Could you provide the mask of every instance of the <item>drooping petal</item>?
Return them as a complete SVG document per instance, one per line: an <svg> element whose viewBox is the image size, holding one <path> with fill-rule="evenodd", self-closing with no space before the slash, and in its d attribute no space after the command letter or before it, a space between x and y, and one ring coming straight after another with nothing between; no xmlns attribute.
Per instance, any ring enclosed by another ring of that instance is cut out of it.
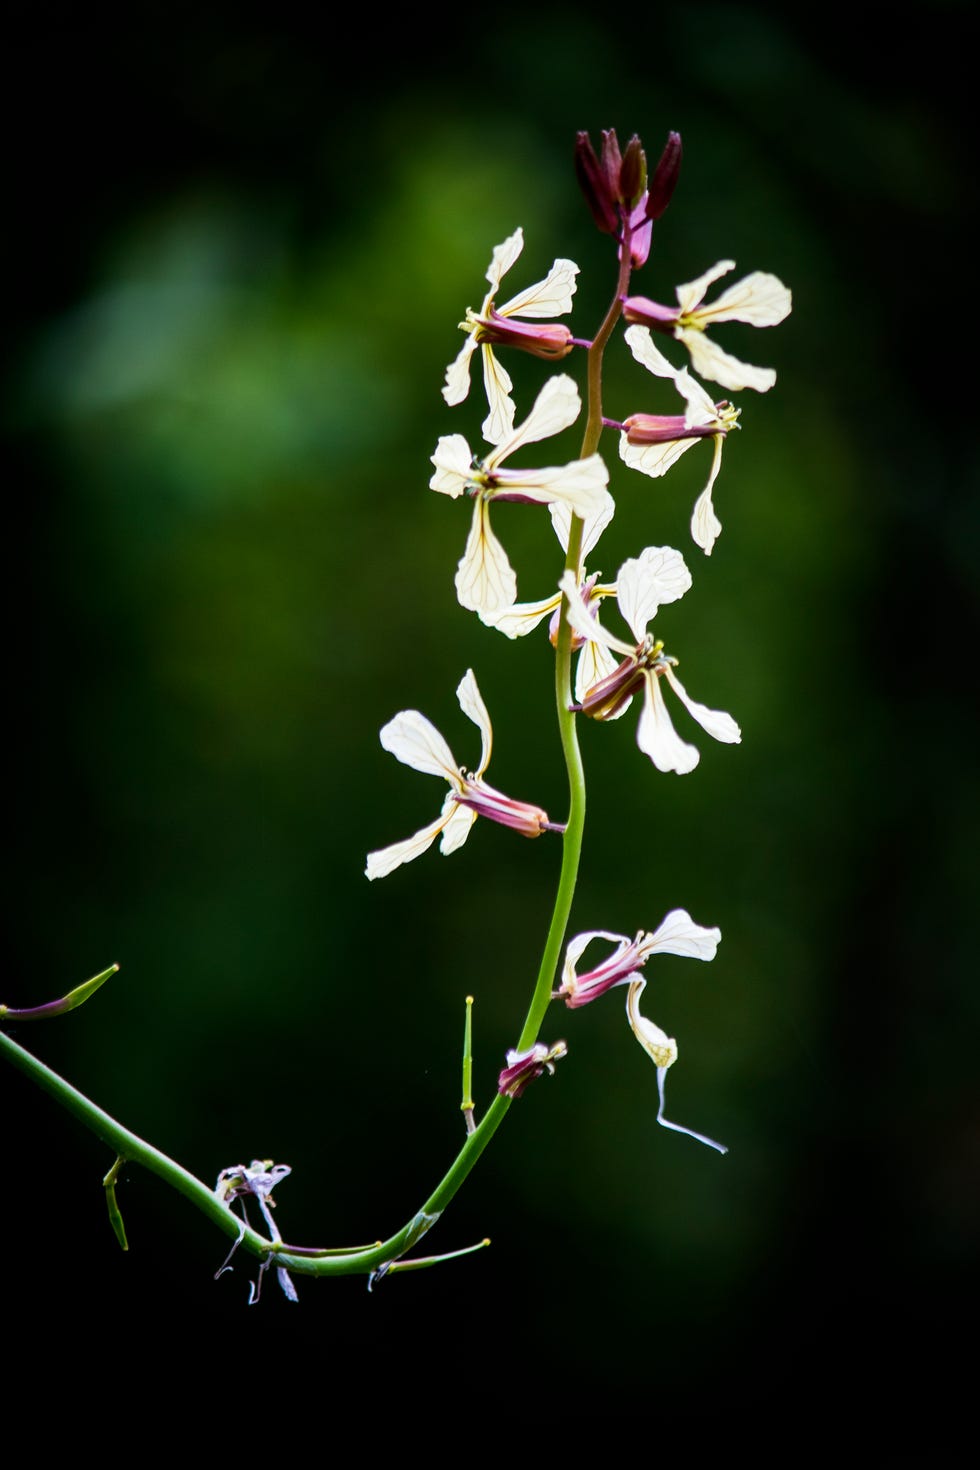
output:
<svg viewBox="0 0 980 1470"><path fill-rule="evenodd" d="M483 495L475 497L472 523L463 556L460 560L455 579L458 600L463 607L481 614L489 613L512 605L516 599L517 587L516 576L501 544L490 527L488 503Z"/></svg>
<svg viewBox="0 0 980 1470"><path fill-rule="evenodd" d="M470 362L477 345L476 333L471 331L454 361L446 368L445 383L441 391L446 403L452 406L466 400L470 386Z"/></svg>
<svg viewBox="0 0 980 1470"><path fill-rule="evenodd" d="M692 585L691 574L680 552L669 546L645 548L638 558L630 558L621 565L617 578L617 598L620 611L633 632L638 644L642 641L660 606L680 599Z"/></svg>
<svg viewBox="0 0 980 1470"><path fill-rule="evenodd" d="M596 939L602 939L620 947L620 951L631 943L630 937L606 931L586 931L572 938L567 944L563 969L563 985L573 986L577 978L577 965L586 948Z"/></svg>
<svg viewBox="0 0 980 1470"><path fill-rule="evenodd" d="M731 260L721 260L693 281L677 286L676 293L681 314L691 314L702 302L708 288L715 280L734 269L736 263Z"/></svg>
<svg viewBox="0 0 980 1470"><path fill-rule="evenodd" d="M656 952L666 953L708 961L714 959L722 933L718 927L707 928L696 924L685 909L674 909L668 913L655 931L645 936L640 945L645 959Z"/></svg>
<svg viewBox="0 0 980 1470"><path fill-rule="evenodd" d="M648 671L645 679L646 693L637 729L637 744L660 771L684 774L694 770L700 759L700 754L696 747L685 742L678 736L672 724L662 693L658 676Z"/></svg>
<svg viewBox="0 0 980 1470"><path fill-rule="evenodd" d="M569 259L559 258L554 261L546 278L519 293L497 309L501 315L540 318L566 314L572 310L572 299L577 285L578 265Z"/></svg>
<svg viewBox="0 0 980 1470"><path fill-rule="evenodd" d="M691 699L671 668L665 669L665 675L672 689L691 715L706 732L721 743L741 743L741 732L739 726L729 713L712 709Z"/></svg>
<svg viewBox="0 0 980 1470"><path fill-rule="evenodd" d="M430 459L436 469L429 482L429 488L457 499L472 480L472 452L466 439L460 433L440 437L435 450Z"/></svg>
<svg viewBox="0 0 980 1470"><path fill-rule="evenodd" d="M553 436L571 425L581 411L581 400L576 382L567 374L557 374L545 382L527 418L502 442L498 442L497 447L487 459L487 469L494 468L525 444Z"/></svg>
<svg viewBox="0 0 980 1470"><path fill-rule="evenodd" d="M480 729L482 746L481 760L476 775L481 777L486 769L490 759L492 748L492 727L488 711L479 689L472 669L468 669L457 688L457 698L463 713Z"/></svg>
<svg viewBox="0 0 980 1470"><path fill-rule="evenodd" d="M607 489L597 500L595 509L585 516L582 537L581 557L583 561L588 557L615 513L615 501ZM553 525L563 549L567 552L571 521L573 511L566 505L557 501L551 503L550 512Z"/></svg>
<svg viewBox="0 0 980 1470"><path fill-rule="evenodd" d="M524 636L535 629L546 616L555 612L560 605L562 597L558 594L541 602L515 603L511 607L481 614L481 620L487 625L495 628L512 639Z"/></svg>
<svg viewBox="0 0 980 1470"><path fill-rule="evenodd" d="M714 451L709 479L704 489L696 500L691 520L691 532L693 540L706 554L710 555L717 536L721 533L722 525L715 513L712 501L712 490L720 468L724 435L714 435Z"/></svg>
<svg viewBox="0 0 980 1470"><path fill-rule="evenodd" d="M711 303L702 305L696 313L699 320L706 325L724 321L735 320L758 327L778 325L790 313L792 306L792 295L778 277L770 273L755 271L727 288Z"/></svg>
<svg viewBox="0 0 980 1470"><path fill-rule="evenodd" d="M450 792L443 807L444 823L440 851L443 855L449 855L463 845L478 814L474 809L456 803Z"/></svg>
<svg viewBox="0 0 980 1470"><path fill-rule="evenodd" d="M415 859L427 850L447 824L446 805L450 803L448 799L439 818L409 838L368 854L365 872L369 880L386 876L400 866ZM465 812L466 808L458 808L452 803L456 810Z"/></svg>
<svg viewBox="0 0 980 1470"><path fill-rule="evenodd" d="M676 328L674 336L688 348L694 368L700 375L733 391L748 389L761 392L767 391L776 382L776 373L774 369L756 367L745 363L719 348L716 343L703 332L694 328Z"/></svg>
<svg viewBox="0 0 980 1470"><path fill-rule="evenodd" d="M678 372L654 344L651 329L635 323L625 330L624 337L635 359L656 376L671 379L675 378Z"/></svg>
<svg viewBox="0 0 980 1470"><path fill-rule="evenodd" d="M657 1067L657 1074L659 1103L657 1122L662 1126L668 1129L688 1136L704 1144L723 1155L728 1153L728 1146L722 1144L701 1133L669 1120L664 1116L665 1100L665 1080L667 1071L667 1067Z"/></svg>
<svg viewBox="0 0 980 1470"><path fill-rule="evenodd" d="M492 445L499 445L502 440L509 440L513 432L513 425L516 409L511 395L513 387L511 376L497 359L490 343L482 343L481 348L482 354L484 382L489 408L489 412L481 427L484 438Z"/></svg>
<svg viewBox="0 0 980 1470"><path fill-rule="evenodd" d="M646 444L631 444L625 431L620 436L619 444L620 458L630 467L638 470L654 478L662 477L677 461L681 455L699 441L695 438L681 438Z"/></svg>
<svg viewBox="0 0 980 1470"><path fill-rule="evenodd" d="M575 632L585 639L595 641L623 655L632 656L635 652L635 648L612 634L593 617L581 594L574 575L570 570L565 570L558 585L568 598L568 621Z"/></svg>
<svg viewBox="0 0 980 1470"><path fill-rule="evenodd" d="M441 776L458 787L460 779L457 764L445 739L425 716L415 709L401 711L381 729L380 738L381 745L401 762L420 772Z"/></svg>

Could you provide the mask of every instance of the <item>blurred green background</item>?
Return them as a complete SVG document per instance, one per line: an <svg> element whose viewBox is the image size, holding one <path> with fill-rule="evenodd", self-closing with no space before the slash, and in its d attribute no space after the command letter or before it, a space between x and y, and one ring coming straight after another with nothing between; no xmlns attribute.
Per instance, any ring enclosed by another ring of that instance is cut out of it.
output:
<svg viewBox="0 0 980 1470"><path fill-rule="evenodd" d="M581 265L572 329L591 337L614 287L613 247L594 227L571 169L576 130L639 132L653 161L672 128L685 145L680 185L634 288L659 300L724 256L792 287L794 314L772 332L731 326L722 345L779 372L770 395L744 393L715 496L724 531L709 561L687 539L709 452L694 448L662 482L628 473L605 441L618 513L592 562L607 575L650 542L681 548L695 588L657 623L693 696L737 716L742 746L709 741L691 777L660 776L634 747L635 719L582 729L591 800L573 930L653 928L676 905L724 932L712 966L661 958L650 971L644 1009L680 1041L668 1114L731 1145L725 1159L656 1127L656 1073L626 1030L621 995L545 1023L571 1047L556 1076L526 1094L431 1239L433 1251L493 1238L473 1259L379 1284L298 1280L299 1308L268 1284L259 1308L246 1307L249 1261L214 1283L226 1242L153 1177L131 1170L120 1193L132 1249L119 1253L103 1213L104 1148L15 1071L0 1068L8 1189L0 1237L23 1264L7 1294L8 1323L46 1335L50 1363L70 1367L94 1320L117 1323L131 1364L150 1363L169 1332L230 1341L299 1382L312 1361L340 1389L439 1400L497 1373L500 1423L548 1388L576 1384L602 1408L622 1389L684 1417L815 1384L833 1393L869 1358L915 1361L917 1341L940 1353L971 1313L978 1224L975 917L976 438L959 298L972 287L975 132L966 78L965 5L933 5L866 48L844 44L845 14L699 4L656 9L623 26L583 7L364 23L353 42L326 20L177 6L85 31L25 25L7 52L7 358L2 413L9 525L7 1004L38 1004L116 961L119 977L69 1021L11 1032L128 1125L205 1179L260 1154L291 1164L276 1217L286 1238L323 1246L386 1236L418 1208L457 1150L463 996L474 993L476 1097L485 1102L526 1009L558 870L557 842L526 843L485 822L449 861L435 851L375 885L363 878L364 857L435 816L443 792L381 751L377 731L400 708L421 707L467 764L477 748L453 691L473 666L495 723L494 784L561 814L564 801L544 632L513 645L457 607L452 581L469 511L427 491L436 437L459 430L477 443L482 393L448 411L438 391L494 246L522 224L527 246L502 295L540 278L559 254ZM546 595L559 571L548 516L504 506L493 517L528 599ZM609 351L607 413L654 407L621 341ZM545 365L507 359L526 406Z"/></svg>

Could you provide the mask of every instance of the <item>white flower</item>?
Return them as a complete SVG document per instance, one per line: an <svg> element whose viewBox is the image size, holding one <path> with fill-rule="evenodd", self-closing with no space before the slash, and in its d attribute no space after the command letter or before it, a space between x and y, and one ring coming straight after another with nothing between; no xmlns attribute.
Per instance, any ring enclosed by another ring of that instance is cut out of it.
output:
<svg viewBox="0 0 980 1470"><path fill-rule="evenodd" d="M792 306L791 293L774 274L753 272L728 288L712 303L704 304L705 293L713 282L734 268L735 261L722 260L695 280L676 287L678 307L665 307L643 297L630 297L623 300L623 313L626 320L669 334L687 346L695 372L733 391L750 388L760 392L768 390L776 381L775 370L747 365L719 348L707 334L708 328L725 321L739 321L757 327L777 325L788 315Z"/></svg>
<svg viewBox="0 0 980 1470"><path fill-rule="evenodd" d="M369 854L365 872L370 880L382 877L425 852L441 833L440 851L446 856L463 845L478 814L515 829L528 837L536 837L546 830L564 830L552 822L541 808L506 797L483 781L492 751L492 726L472 670L467 670L456 691L461 709L480 730L482 743L481 763L475 772L468 773L458 765L446 741L426 717L416 710L401 711L380 732L381 745L414 770L443 777L450 787L438 818L411 837Z"/></svg>
<svg viewBox="0 0 980 1470"><path fill-rule="evenodd" d="M720 930L697 925L686 910L676 909L668 913L656 931L651 933L638 932L634 939L605 931L589 931L576 936L567 946L561 987L552 998L562 998L570 1008L578 1008L595 1000L617 985L628 984L626 1009L630 1026L637 1040L657 1066L659 1098L658 1122L666 1128L686 1134L725 1154L728 1148L703 1135L664 1118L666 1072L678 1056L676 1040L638 1011L639 999L647 982L638 972L657 951L708 961L714 959L721 936ZM607 959L590 972L579 975L576 967L585 950L597 938L617 946Z"/></svg>
<svg viewBox="0 0 980 1470"><path fill-rule="evenodd" d="M712 438L714 450L708 481L697 499L691 518L691 534L696 544L709 556L722 528L712 505L712 490L721 466L722 445L729 431L738 426L739 410L726 402L716 404L685 368L676 371L654 345L649 328L633 325L624 334L635 359L657 376L671 379L688 404L684 415L634 414L623 420L619 454L627 465L655 478L660 477L699 439Z"/></svg>
<svg viewBox="0 0 980 1470"><path fill-rule="evenodd" d="M739 743L742 737L738 726L729 714L711 709L691 699L673 671L677 660L663 652L663 643L646 631L661 602L672 600L665 589L677 598L690 586L690 576L680 554L671 547L649 547L639 557L623 563L617 577L619 609L637 640L634 646L614 636L592 617L571 573L565 571L559 585L568 599L568 617L572 628L586 638L597 640L624 657L615 672L589 689L576 708L596 719L612 719L623 713L642 686L645 698L637 730L637 744L661 772L687 773L695 768L701 758L697 748L680 739L673 727L659 683L664 678L698 724L715 739L723 743Z"/></svg>
<svg viewBox="0 0 980 1470"><path fill-rule="evenodd" d="M478 345L482 352L485 385L490 411L480 430L489 443L498 444L511 432L515 415L511 378L493 354L492 343L506 343L545 358L560 359L572 350L574 344L570 330L562 325L531 326L512 319L519 317L541 318L570 313L579 267L571 260L556 258L547 277L498 307L494 302L503 277L519 257L524 244L521 227L495 249L486 274L490 289L478 314L467 308L466 318L459 326L469 333L456 359L447 367L443 397L450 406L463 401L468 395L470 383L470 360Z"/></svg>
<svg viewBox="0 0 980 1470"><path fill-rule="evenodd" d="M547 438L569 427L580 413L581 401L575 381L567 375L557 375L544 384L526 421L482 459L475 457L463 435L441 436L431 460L436 469L429 483L431 489L455 498L468 493L474 500L473 519L464 554L458 565L455 582L459 604L484 616L514 604L517 588L516 577L503 548L489 525L489 503L497 499L551 505L561 504L585 519L608 506L608 471L600 455L594 454L559 467L526 470L504 469L501 464L525 444Z"/></svg>

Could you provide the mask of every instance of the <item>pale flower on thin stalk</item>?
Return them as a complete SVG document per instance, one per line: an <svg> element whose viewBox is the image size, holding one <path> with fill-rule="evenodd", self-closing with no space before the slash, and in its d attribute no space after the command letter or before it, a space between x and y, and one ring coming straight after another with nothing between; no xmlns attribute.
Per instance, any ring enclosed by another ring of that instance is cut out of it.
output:
<svg viewBox="0 0 980 1470"><path fill-rule="evenodd" d="M454 498L469 494L474 503L471 527L463 555L454 580L460 605L485 617L514 603L517 593L516 576L503 547L490 526L489 509L491 501L504 500L552 506L559 503L585 519L608 507L608 471L599 453L558 466L523 470L502 467L504 461L528 443L548 438L571 426L582 408L578 389L573 379L561 373L545 382L526 420L483 458L475 456L462 434L441 436L431 459L436 471L428 482L431 489Z"/></svg>
<svg viewBox="0 0 980 1470"><path fill-rule="evenodd" d="M579 267L569 259L556 258L547 277L522 291L499 307L494 303L503 277L517 260L525 244L521 227L495 248L485 277L491 286L478 313L467 307L465 319L458 326L469 334L454 362L448 366L442 394L448 405L456 405L466 399L470 385L470 361L478 346L481 350L489 414L480 429L487 441L496 445L512 432L515 413L512 379L493 353L493 344L511 346L545 359L561 360L578 344L568 327L560 324L533 324L518 320L521 316L537 319L570 313Z"/></svg>
<svg viewBox="0 0 980 1470"><path fill-rule="evenodd" d="M676 287L677 307L664 306L642 296L630 296L623 299L623 316L629 322L672 336L688 349L695 372L733 391L750 388L762 392L772 387L776 379L775 370L746 364L720 348L706 331L720 322L737 321L759 327L777 326L791 312L792 294L774 274L755 271L729 287L714 302L706 304L703 298L713 281L735 268L735 261L723 259L695 280Z"/></svg>
<svg viewBox="0 0 980 1470"><path fill-rule="evenodd" d="M715 739L723 743L739 743L742 735L733 717L692 700L674 672L678 659L665 653L663 643L646 630L664 599L662 587L676 579L684 559L671 547L649 547L637 558L629 559L620 567L617 579L619 609L637 641L633 646L612 634L591 615L572 574L566 570L559 584L568 599L568 619L571 627L583 637L597 640L623 657L615 671L588 690L575 707L590 717L605 720L616 718L627 709L635 694L643 690L644 702L637 729L637 745L662 772L691 772L701 760L699 750L681 739L674 730L660 685L664 678L696 722Z"/></svg>
<svg viewBox="0 0 980 1470"><path fill-rule="evenodd" d="M460 707L481 732L482 749L480 765L471 773L458 765L446 741L426 717L416 710L404 710L394 717L379 733L382 746L415 770L445 778L450 788L437 819L409 838L368 854L365 872L370 880L382 877L424 853L441 834L440 851L447 856L463 845L477 816L483 816L533 838L547 830L564 831L561 825L552 823L542 808L509 798L483 780L492 752L492 726L472 669L467 671L456 690Z"/></svg>

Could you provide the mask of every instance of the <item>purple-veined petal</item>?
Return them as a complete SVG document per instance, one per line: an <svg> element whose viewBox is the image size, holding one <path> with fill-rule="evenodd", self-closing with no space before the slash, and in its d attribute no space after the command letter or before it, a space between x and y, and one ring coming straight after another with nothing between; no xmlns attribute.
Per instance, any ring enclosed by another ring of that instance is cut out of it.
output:
<svg viewBox="0 0 980 1470"><path fill-rule="evenodd" d="M665 676L674 692L691 715L706 732L721 743L741 743L741 731L734 719L726 712L711 709L691 699L677 677L672 668L666 667Z"/></svg>
<svg viewBox="0 0 980 1470"><path fill-rule="evenodd" d="M654 478L662 477L688 449L699 441L695 438L680 438L657 443L641 444L631 444L626 433L620 433L619 445L620 457L630 467L638 470Z"/></svg>
<svg viewBox="0 0 980 1470"><path fill-rule="evenodd" d="M458 766L445 739L425 716L415 709L401 711L381 729L380 738L381 745L401 762L420 772L440 776L458 786L460 781Z"/></svg>
<svg viewBox="0 0 980 1470"><path fill-rule="evenodd" d="M736 263L731 260L721 260L693 281L677 286L676 293L681 314L692 314L702 301L709 286L717 279L734 269Z"/></svg>
<svg viewBox="0 0 980 1470"><path fill-rule="evenodd" d="M700 754L696 747L685 742L677 734L671 721L662 693L658 676L648 671L645 681L646 695L637 728L637 744L661 772L688 773L696 767L700 759Z"/></svg>
<svg viewBox="0 0 980 1470"><path fill-rule="evenodd" d="M526 317L535 319L566 314L572 310L572 298L576 289L579 267L574 261L559 257L554 262L546 278L519 293L497 309L501 315Z"/></svg>
<svg viewBox="0 0 980 1470"><path fill-rule="evenodd" d="M563 985L569 983L573 985L577 977L577 965L586 948L596 939L602 939L620 947L620 951L632 942L628 936L607 931L586 931L572 938L567 944L563 968Z"/></svg>
<svg viewBox="0 0 980 1470"><path fill-rule="evenodd" d="M463 556L459 562L455 580L458 601L463 607L481 614L495 611L513 604L516 599L517 581L504 549L490 527L488 503L482 495L475 497L472 523Z"/></svg>
<svg viewBox="0 0 980 1470"><path fill-rule="evenodd" d="M600 455L594 454L583 460L574 460L563 466L549 466L536 469L508 471L502 469L495 472L494 479L499 491L509 495L517 495L541 504L550 505L557 501L564 502L571 511L584 519L605 509L606 486L608 479L608 471Z"/></svg>
<svg viewBox="0 0 980 1470"><path fill-rule="evenodd" d="M735 320L758 327L776 326L790 313L792 306L791 291L772 273L755 271L727 288L711 303L701 306L696 313L698 320L708 325L718 322Z"/></svg>
<svg viewBox="0 0 980 1470"><path fill-rule="evenodd" d="M482 776L488 765L492 750L492 728L490 718L472 669L468 669L457 687L457 698L463 712L480 730L482 747L481 760L476 775Z"/></svg>
<svg viewBox="0 0 980 1470"><path fill-rule="evenodd" d="M429 482L429 489L457 498L464 493L466 486L472 481L472 452L466 439L460 433L440 437L435 450L430 459L435 467L435 472Z"/></svg>
<svg viewBox="0 0 980 1470"><path fill-rule="evenodd" d="M661 605L679 600L693 584L691 574L680 552L669 546L645 548L638 558L630 558L621 565L617 578L617 601L621 613L633 632L637 642L642 642Z"/></svg>

